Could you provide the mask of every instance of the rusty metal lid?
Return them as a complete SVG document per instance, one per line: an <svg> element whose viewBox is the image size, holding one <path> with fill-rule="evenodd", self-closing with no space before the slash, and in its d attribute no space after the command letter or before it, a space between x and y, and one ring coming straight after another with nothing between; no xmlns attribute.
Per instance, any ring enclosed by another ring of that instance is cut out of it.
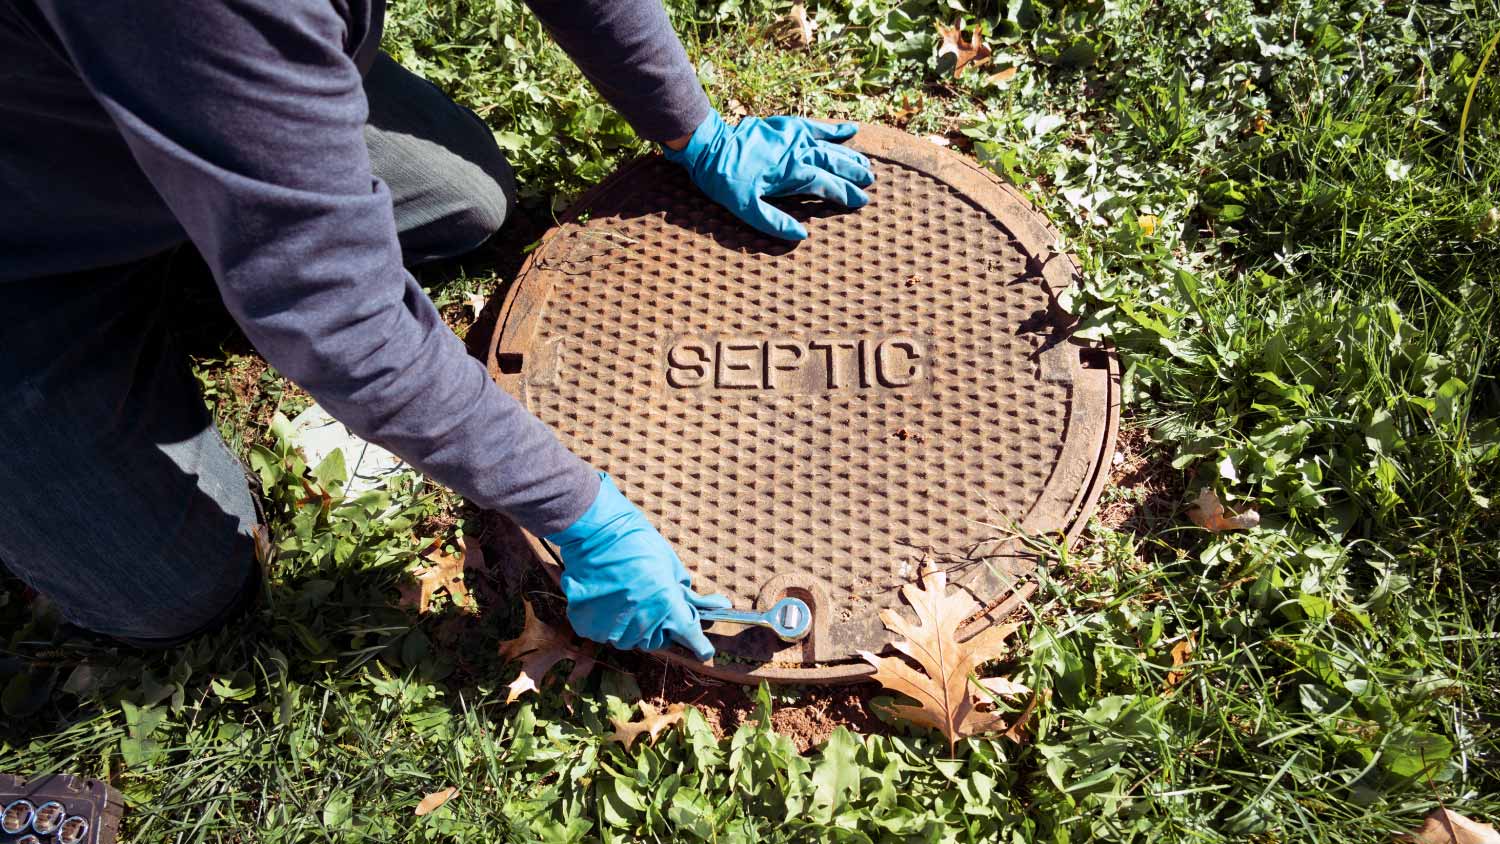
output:
<svg viewBox="0 0 1500 844"><path fill-rule="evenodd" d="M814 632L806 641L785 647L766 629L710 629L721 654L712 673L735 679L822 682L858 679L870 670L856 655L888 642L877 612L899 605L898 588L927 564L941 565L989 611L969 624L975 632L1012 609L1036 561L1023 536L1075 537L1095 504L1117 424L1117 365L1111 352L1070 339L1072 320L1056 299L1077 273L1069 256L1054 251L1061 238L1019 194L954 152L888 128L864 125L851 144L871 158L876 176L869 206L851 213L813 202L782 204L808 227L810 238L794 246L759 235L703 196L676 166L657 157L634 160L581 199L536 250L507 294L489 353L492 377L556 430L573 451L612 475L674 545L704 591L723 591L740 607L767 607L786 594L804 598L815 610ZM536 539L540 560L556 569L550 549Z"/></svg>

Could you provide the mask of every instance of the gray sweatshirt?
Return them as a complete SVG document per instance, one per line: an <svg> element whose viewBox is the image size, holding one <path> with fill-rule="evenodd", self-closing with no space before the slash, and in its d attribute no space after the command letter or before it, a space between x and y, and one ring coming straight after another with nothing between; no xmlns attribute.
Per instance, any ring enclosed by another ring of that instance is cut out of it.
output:
<svg viewBox="0 0 1500 844"><path fill-rule="evenodd" d="M0 0L0 284L135 261L190 239L208 261L229 311L265 358L360 436L386 446L441 483L543 535L562 530L586 510L598 490L598 477L539 421L493 384L402 265L389 192L372 174L362 132L368 110L360 78L378 50L384 0ZM689 134L707 114L708 102L658 0L529 0L534 12L600 91L650 141Z"/></svg>

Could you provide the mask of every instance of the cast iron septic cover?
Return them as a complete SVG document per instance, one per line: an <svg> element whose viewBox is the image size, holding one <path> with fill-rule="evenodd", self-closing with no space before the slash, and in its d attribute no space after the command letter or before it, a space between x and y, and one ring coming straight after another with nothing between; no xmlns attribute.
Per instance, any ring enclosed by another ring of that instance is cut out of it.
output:
<svg viewBox="0 0 1500 844"><path fill-rule="evenodd" d="M814 608L814 632L803 642L784 646L767 630L719 625L710 631L721 653L712 673L732 678L822 682L855 679L869 672L857 651L878 651L889 640L877 612L901 604L897 589L929 564L942 566L989 611L969 623L975 632L1016 608L1036 561L1023 537L1074 538L1096 501L1118 416L1114 357L1068 337L1073 320L1056 301L1076 272L1055 231L1015 192L957 154L889 128L863 126L851 144L871 158L876 176L868 207L849 213L815 202L782 205L807 224L809 239L793 246L757 234L699 193L677 166L655 156L630 163L581 199L534 253L507 295L490 351L490 372L582 457L611 474L675 546L703 592L725 592L741 608L765 608L787 594L804 598ZM550 551L536 539L543 561L556 570Z"/></svg>

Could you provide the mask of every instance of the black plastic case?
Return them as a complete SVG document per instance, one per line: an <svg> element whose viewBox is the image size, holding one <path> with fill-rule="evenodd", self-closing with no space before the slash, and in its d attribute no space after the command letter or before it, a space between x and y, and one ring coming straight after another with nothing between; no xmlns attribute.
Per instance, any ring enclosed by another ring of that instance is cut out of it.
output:
<svg viewBox="0 0 1500 844"><path fill-rule="evenodd" d="M87 831L79 838L61 839L59 829L40 832L28 821L24 829L12 833L3 824L22 815L26 808L20 805L7 817L0 815L0 844L32 844L31 835L41 844L57 844L61 841L75 841L79 844L115 844L123 811L123 802L119 792L102 781L69 775L56 775L29 779L0 773L0 814L20 800L31 804L33 817L36 809L51 803L62 804L64 822L80 817L88 824Z"/></svg>

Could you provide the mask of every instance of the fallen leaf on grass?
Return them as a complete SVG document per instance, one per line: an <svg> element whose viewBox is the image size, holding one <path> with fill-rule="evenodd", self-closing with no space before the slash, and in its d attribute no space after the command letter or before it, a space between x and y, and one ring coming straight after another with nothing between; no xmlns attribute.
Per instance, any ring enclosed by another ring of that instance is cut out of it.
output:
<svg viewBox="0 0 1500 844"><path fill-rule="evenodd" d="M966 66L972 63L982 62L990 57L992 53L991 49L982 42L979 27L975 26L969 41L965 43L960 22L956 21L952 27L946 27L939 23L936 27L942 40L937 54L940 64L946 55L953 55L955 63L952 72L953 78L958 78Z"/></svg>
<svg viewBox="0 0 1500 844"><path fill-rule="evenodd" d="M506 703L512 702L528 691L538 691L539 683L553 666L565 659L573 659L574 667L564 682L569 685L581 680L594 668L594 645L581 642L569 631L564 631L542 621L536 616L529 602L523 601L525 620L523 629L517 638L502 642L499 651L501 658L507 661L521 660L520 674L510 683Z"/></svg>
<svg viewBox="0 0 1500 844"><path fill-rule="evenodd" d="M908 95L903 94L899 107L893 110L890 115L891 120L899 125L904 126L914 117L921 112L925 104L924 98L919 95L916 104L911 103Z"/></svg>
<svg viewBox="0 0 1500 844"><path fill-rule="evenodd" d="M1418 844L1500 844L1500 834L1492 825L1479 822L1440 806L1427 815L1422 826L1408 833L1397 835L1394 840Z"/></svg>
<svg viewBox="0 0 1500 844"><path fill-rule="evenodd" d="M686 711L683 703L671 703L665 711L659 711L650 703L643 701L639 704L642 717L640 721L611 718L611 723L615 729L608 739L621 743L628 752L635 740L643 733L649 735L650 743L654 744L661 732L674 724L681 722Z"/></svg>
<svg viewBox="0 0 1500 844"><path fill-rule="evenodd" d="M796 2L788 13L772 25L771 34L775 41L785 47L802 49L813 45L817 23L808 17L804 2Z"/></svg>
<svg viewBox="0 0 1500 844"><path fill-rule="evenodd" d="M998 71L985 77L985 81L990 84L998 85L1007 82L1017 74L1019 68L1012 66Z"/></svg>
<svg viewBox="0 0 1500 844"><path fill-rule="evenodd" d="M269 528L264 525L257 525L252 528L252 542L254 558L263 569L270 565L273 549Z"/></svg>
<svg viewBox="0 0 1500 844"><path fill-rule="evenodd" d="M1186 677L1187 672L1179 669L1188 661L1195 650L1196 630L1173 646L1170 653L1173 669L1167 675L1163 691L1168 693Z"/></svg>
<svg viewBox="0 0 1500 844"><path fill-rule="evenodd" d="M1260 524L1260 517L1257 511L1250 509L1237 513L1227 510L1211 487L1204 487L1187 515L1196 525L1212 532L1219 532L1227 530L1254 528Z"/></svg>
<svg viewBox="0 0 1500 844"><path fill-rule="evenodd" d="M450 787L426 795L417 805L414 812L416 816L424 816L436 810L458 794L459 790L455 787Z"/></svg>
<svg viewBox="0 0 1500 844"><path fill-rule="evenodd" d="M999 656L1006 648L1005 641L1020 625L1016 624L996 625L961 643L958 639L958 627L979 609L977 602L962 590L948 591L946 572L930 567L921 576L921 586L905 584L901 592L916 614L917 624L912 626L900 612L888 609L879 614L883 624L899 637L891 645L922 668L918 672L903 658L861 651L859 655L876 668L875 679L887 688L918 701L918 706L897 704L889 707L893 715L918 725L938 729L948 740L952 754L960 737L999 731L1019 742L1021 733L999 713L983 709L970 679L982 664ZM984 678L978 682L995 694L1017 695L1031 692L1026 687L1003 678Z"/></svg>
<svg viewBox="0 0 1500 844"><path fill-rule="evenodd" d="M457 541L460 552L459 556L448 555L439 549L426 559L433 564L412 572L415 582L403 584L400 588L400 606L415 609L419 614L428 612L433 597L439 589L446 591L456 606L465 607L469 605L469 594L464 581L464 569L470 553L464 538L460 537ZM475 556L483 556L476 545Z"/></svg>
<svg viewBox="0 0 1500 844"><path fill-rule="evenodd" d="M331 508L333 499L329 492L315 485L305 477L299 479L307 495L297 500L297 504L299 508L315 503L324 510Z"/></svg>
<svg viewBox="0 0 1500 844"><path fill-rule="evenodd" d="M1031 722L1031 717L1039 703L1045 698L1050 700L1050 690L1044 690L1040 693L1033 694L1022 712L1013 719L1010 724L1000 735L1020 745L1030 739L1029 729Z"/></svg>

